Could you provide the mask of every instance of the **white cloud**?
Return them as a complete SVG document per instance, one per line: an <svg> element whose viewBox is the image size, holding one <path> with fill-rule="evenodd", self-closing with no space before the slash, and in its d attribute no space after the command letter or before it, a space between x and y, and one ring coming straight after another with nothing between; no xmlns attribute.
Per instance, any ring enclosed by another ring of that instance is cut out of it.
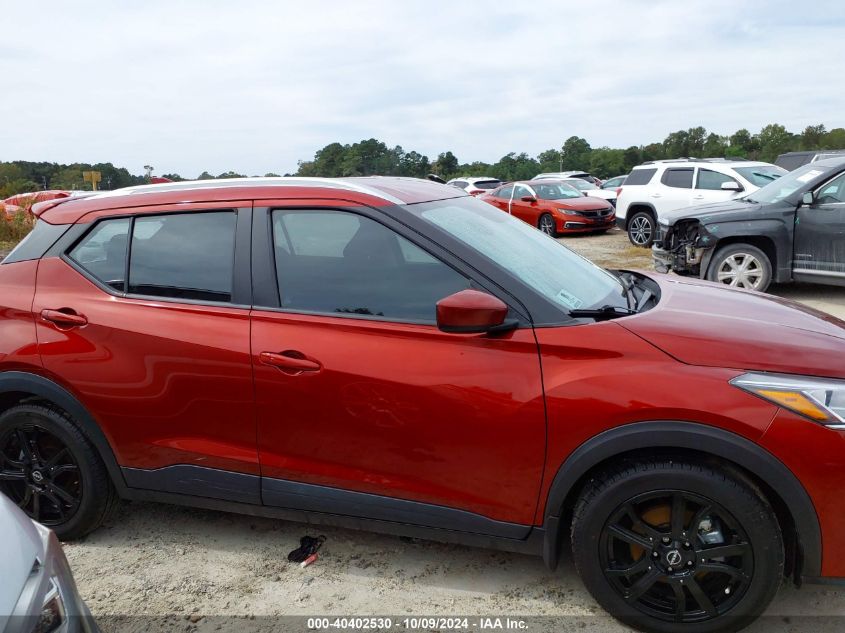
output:
<svg viewBox="0 0 845 633"><path fill-rule="evenodd" d="M146 162L156 166L158 173L175 172L192 177L201 171L286 172L330 141L352 142L372 137L431 155L450 149L462 160L494 161L511 150L538 153L577 133L595 145L624 146L660 140L670 131L697 125L722 133L779 122L796 131L813 122L843 127L841 65L845 50L845 8L838 2L815 2L803 13L784 1L670 1L610 0L597 4L545 0L532 3L383 1L335 2L317 0L306 3L250 2L38 3L38 11L21 3L3 9L5 27L0 52L0 71L6 96L0 103L0 160L111 161L138 173Z"/></svg>

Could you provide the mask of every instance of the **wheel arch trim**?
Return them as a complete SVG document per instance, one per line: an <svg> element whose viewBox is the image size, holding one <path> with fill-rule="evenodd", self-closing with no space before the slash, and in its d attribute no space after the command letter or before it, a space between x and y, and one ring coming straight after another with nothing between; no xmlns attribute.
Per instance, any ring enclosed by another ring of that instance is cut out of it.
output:
<svg viewBox="0 0 845 633"><path fill-rule="evenodd" d="M59 384L41 375L20 371L0 371L0 394L16 392L24 392L44 399L58 406L69 414L92 443L107 469L110 478L121 496L126 487L126 483L110 443L97 422L75 395Z"/></svg>
<svg viewBox="0 0 845 633"><path fill-rule="evenodd" d="M562 536L561 531L570 527L561 523L565 503L583 477L600 464L614 457L640 449L654 448L692 450L730 461L762 480L779 495L792 517L803 557L802 573L808 576L820 576L822 553L821 529L815 507L809 495L792 471L773 455L751 441L729 431L691 422L665 420L633 423L611 429L591 438L573 451L560 467L552 483L546 500L544 526L545 530L543 557L546 564L552 569L556 568L560 555Z"/></svg>

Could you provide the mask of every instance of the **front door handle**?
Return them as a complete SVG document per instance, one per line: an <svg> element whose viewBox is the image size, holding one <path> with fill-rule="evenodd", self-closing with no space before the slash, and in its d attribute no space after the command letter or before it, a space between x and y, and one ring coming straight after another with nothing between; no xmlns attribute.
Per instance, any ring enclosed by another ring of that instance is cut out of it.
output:
<svg viewBox="0 0 845 633"><path fill-rule="evenodd" d="M66 328L75 327L80 327L88 324L88 320L84 315L78 314L70 308L63 308L58 310L50 309L45 309L41 311L41 316L42 320L52 323L60 327Z"/></svg>
<svg viewBox="0 0 845 633"><path fill-rule="evenodd" d="M286 373L297 375L303 372L317 372L321 370L322 366L319 362L306 358L302 353L295 350L286 350L280 353L270 352L260 352L259 357L260 363L270 366L275 367Z"/></svg>

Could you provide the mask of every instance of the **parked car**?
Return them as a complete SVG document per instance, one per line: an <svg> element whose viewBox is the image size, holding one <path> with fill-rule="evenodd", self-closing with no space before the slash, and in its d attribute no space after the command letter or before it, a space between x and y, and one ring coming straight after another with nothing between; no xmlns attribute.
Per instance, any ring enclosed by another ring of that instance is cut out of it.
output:
<svg viewBox="0 0 845 633"><path fill-rule="evenodd" d="M659 218L665 213L694 205L723 201L749 194L786 173L784 169L768 163L739 160L711 159L683 159L677 160L650 161L634 168L627 178L618 195L617 208L617 225L627 232L629 239L634 246L650 247L653 242Z"/></svg>
<svg viewBox="0 0 845 633"><path fill-rule="evenodd" d="M652 251L657 270L664 272L672 270L682 275L697 276L729 285L765 292L771 282L785 283L794 281L845 285L845 260L840 255L845 252L845 156L807 164L751 194L737 200L684 209L664 214L660 221L660 229Z"/></svg>
<svg viewBox="0 0 845 633"><path fill-rule="evenodd" d="M448 181L447 184L465 191L471 195L479 195L499 187L503 182L495 178L483 177L471 177L469 178L456 178Z"/></svg>
<svg viewBox="0 0 845 633"><path fill-rule="evenodd" d="M559 181L567 184L578 189L585 196L604 199L614 206L616 205L617 196L616 191L605 190L600 188L591 182L578 178L566 178Z"/></svg>
<svg viewBox="0 0 845 633"><path fill-rule="evenodd" d="M615 223L615 213L612 206L605 201L597 198L584 197L580 191L562 181L547 180L539 181L532 180L509 183L478 198L530 224L551 236L570 233L603 232L613 227Z"/></svg>
<svg viewBox="0 0 845 633"><path fill-rule="evenodd" d="M586 181L598 186L602 185L602 181L587 172L577 171L548 172L539 174L533 177L532 180L551 179L561 179L578 178Z"/></svg>
<svg viewBox="0 0 845 633"><path fill-rule="evenodd" d="M0 558L3 562L0 584L0 633L95 633L100 630L78 592L68 563L57 538L50 530L33 521L7 497L0 495ZM10 464L5 464L0 478L7 477ZM40 471L30 471L29 477Z"/></svg>
<svg viewBox="0 0 845 633"><path fill-rule="evenodd" d="M625 623L650 631L705 633L739 629L764 611L785 576L800 582L845 579L845 541L840 484L845 475L845 322L786 301L680 277L604 270L515 218L457 189L417 179L373 178L328 180L263 178L150 185L37 205L35 231L0 264L0 489L29 514L67 539L94 531L118 496L363 528L541 555L552 569L570 546L577 570L598 603Z"/></svg>
<svg viewBox="0 0 845 633"><path fill-rule="evenodd" d="M613 177L606 180L601 184L601 189L614 190L614 191L623 185L628 175L621 175L619 176Z"/></svg>
<svg viewBox="0 0 845 633"><path fill-rule="evenodd" d="M776 165L788 171L792 171L806 164L829 158L835 158L841 156L845 156L845 149L840 150L823 150L801 151L789 152L779 155L775 162Z"/></svg>
<svg viewBox="0 0 845 633"><path fill-rule="evenodd" d="M11 196L3 200L4 203L17 206L29 206L35 203L45 201L67 197L71 197L71 192L64 190L38 190L38 191L22 193Z"/></svg>

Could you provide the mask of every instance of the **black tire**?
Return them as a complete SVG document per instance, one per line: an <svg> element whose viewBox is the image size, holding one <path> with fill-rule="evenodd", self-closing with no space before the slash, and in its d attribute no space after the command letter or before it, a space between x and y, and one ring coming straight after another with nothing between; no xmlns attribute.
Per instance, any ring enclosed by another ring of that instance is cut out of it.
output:
<svg viewBox="0 0 845 633"><path fill-rule="evenodd" d="M655 218L652 213L645 211L638 211L628 218L627 225L627 234L630 242L635 246L646 248L650 247L653 243L657 226Z"/></svg>
<svg viewBox="0 0 845 633"><path fill-rule="evenodd" d="M551 214L547 213L543 213L538 220L538 229L543 232L553 237L556 237L557 233L555 226L555 221Z"/></svg>
<svg viewBox="0 0 845 633"><path fill-rule="evenodd" d="M727 285L765 292L772 280L772 265L767 255L760 249L755 246L744 243L733 243L718 249L711 260L706 275L708 280ZM740 266L746 263L748 267L744 273L736 270L736 266Z"/></svg>
<svg viewBox="0 0 845 633"><path fill-rule="evenodd" d="M784 546L776 516L760 491L740 474L693 462L659 461L626 464L597 475L589 481L575 506L572 527L572 546L575 565L586 587L602 607L626 625L654 633L705 633L740 630L760 615L774 598L784 574ZM710 530L702 536L699 527L706 529Z"/></svg>
<svg viewBox="0 0 845 633"><path fill-rule="evenodd" d="M7 409L0 417L0 491L12 499L32 518L53 529L60 540L70 540L82 537L97 528L109 515L117 505L118 497L100 456L70 416L60 409L38 404L23 404Z"/></svg>

